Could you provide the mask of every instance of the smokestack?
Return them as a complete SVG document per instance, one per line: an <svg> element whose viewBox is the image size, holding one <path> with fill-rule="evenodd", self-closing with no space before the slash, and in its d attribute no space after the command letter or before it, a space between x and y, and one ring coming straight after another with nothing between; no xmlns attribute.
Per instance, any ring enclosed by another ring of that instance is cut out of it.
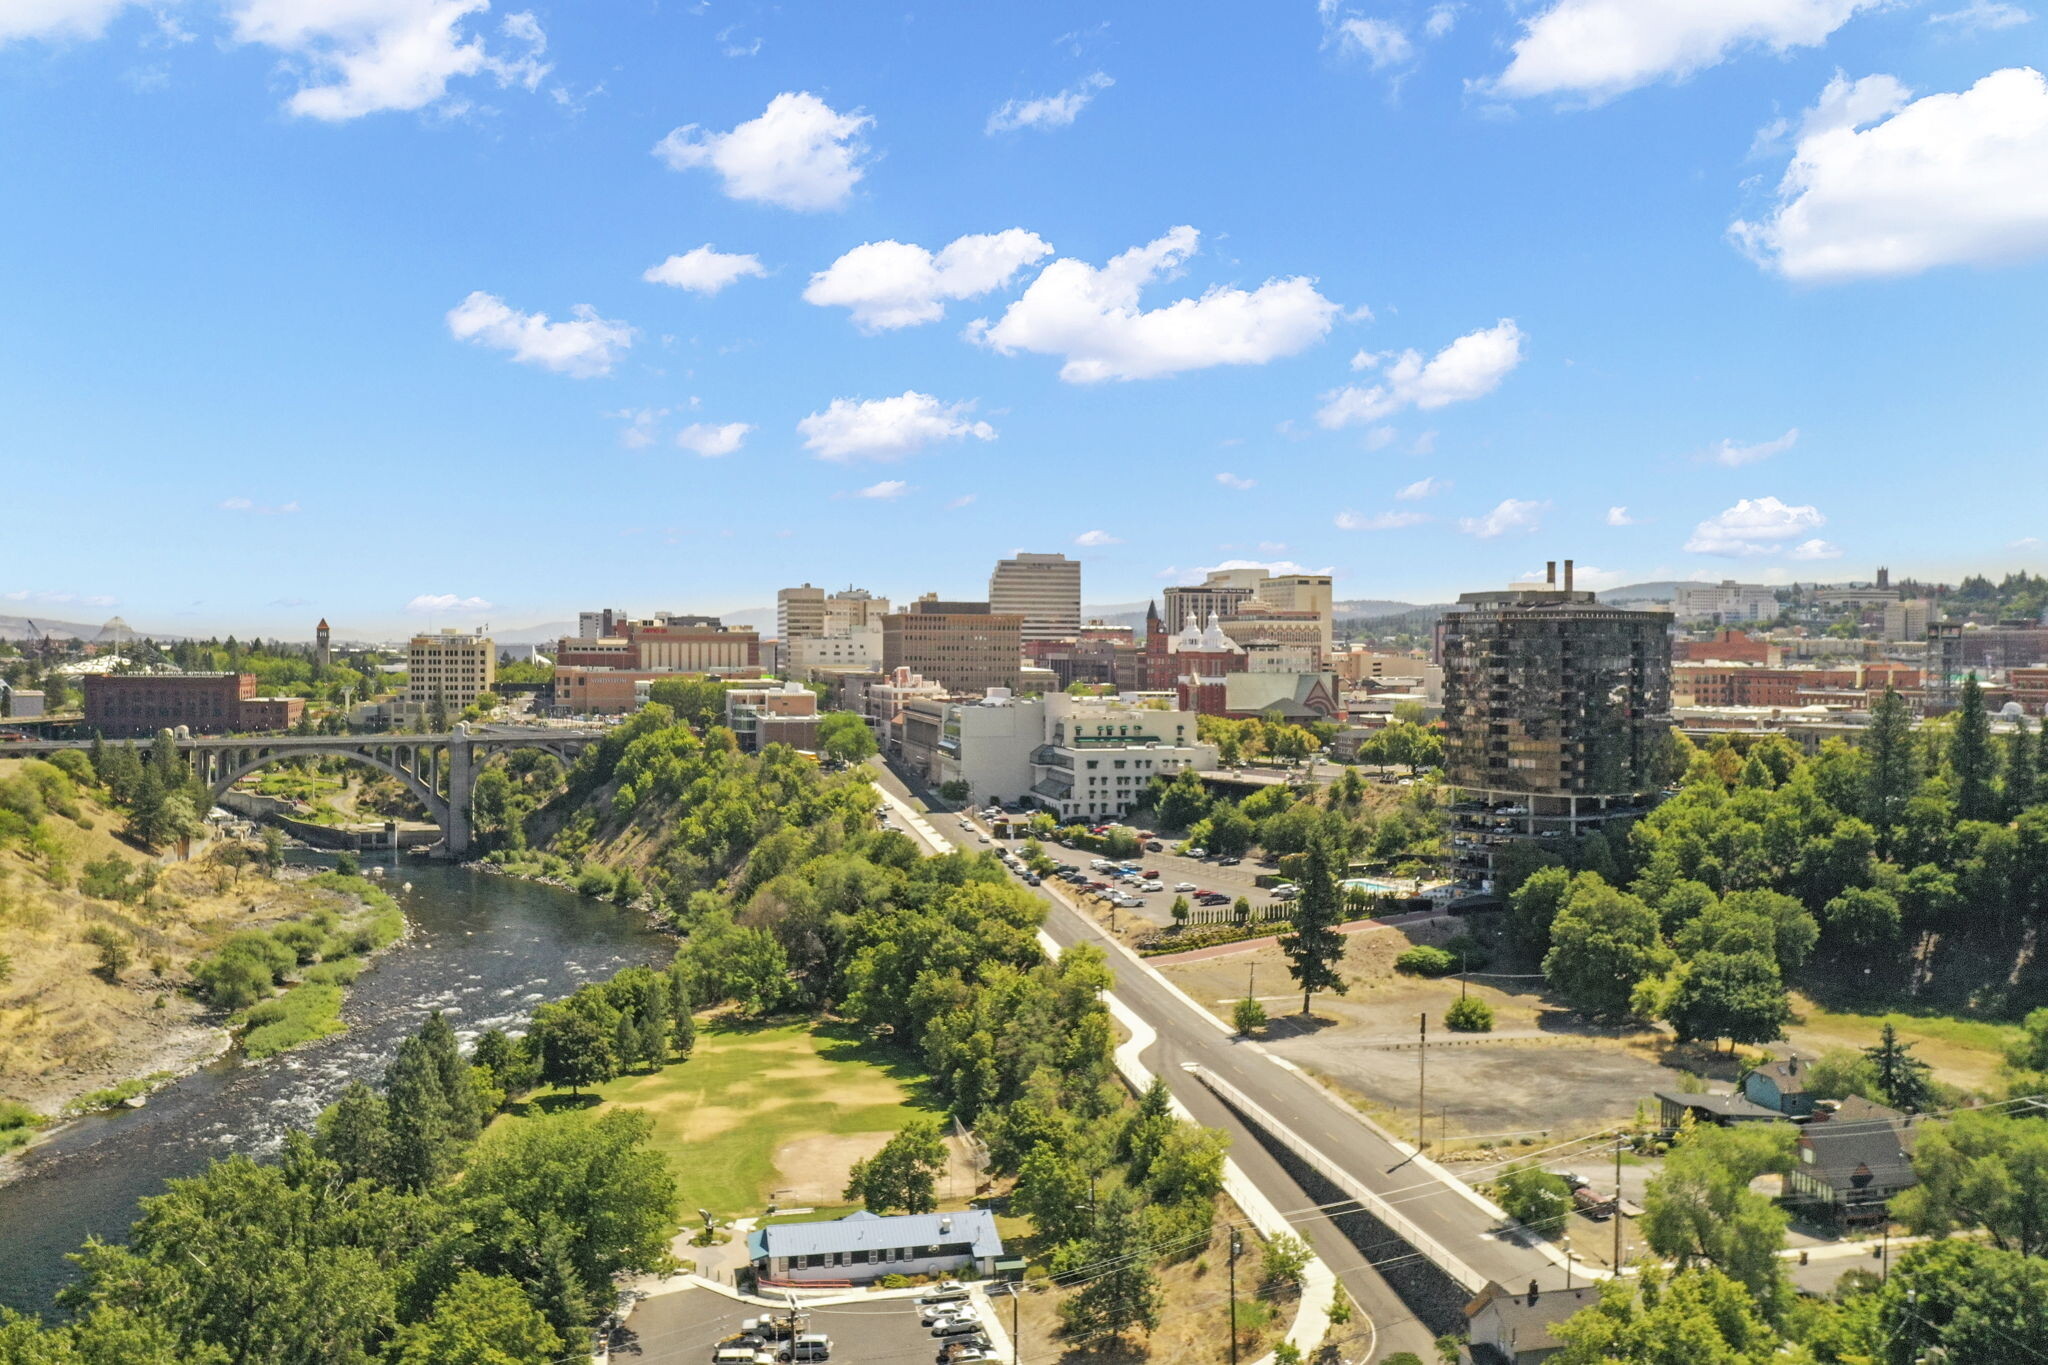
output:
<svg viewBox="0 0 2048 1365"><path fill-rule="evenodd" d="M1557 561L1546 561L1546 585L1555 587L1557 579Z"/></svg>
<svg viewBox="0 0 2048 1365"><path fill-rule="evenodd" d="M1567 558L1564 562L1564 570L1563 589L1567 592L1572 591L1574 573L1573 560Z"/></svg>

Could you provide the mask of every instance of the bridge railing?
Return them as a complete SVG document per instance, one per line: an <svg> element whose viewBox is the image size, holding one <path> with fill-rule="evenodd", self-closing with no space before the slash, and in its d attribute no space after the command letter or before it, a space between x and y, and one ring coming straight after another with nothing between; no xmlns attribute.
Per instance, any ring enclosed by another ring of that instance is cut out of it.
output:
<svg viewBox="0 0 2048 1365"><path fill-rule="evenodd" d="M1423 1230L1393 1204L1324 1155L1238 1088L1199 1065L1189 1064L1186 1068L1230 1106L1290 1148L1299 1159L1377 1218L1390 1232L1474 1294L1484 1289L1489 1280Z"/></svg>

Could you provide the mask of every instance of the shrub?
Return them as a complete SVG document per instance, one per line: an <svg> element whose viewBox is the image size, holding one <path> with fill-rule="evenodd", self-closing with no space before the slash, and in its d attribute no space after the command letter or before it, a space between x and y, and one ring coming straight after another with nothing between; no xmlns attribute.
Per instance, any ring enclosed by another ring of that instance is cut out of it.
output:
<svg viewBox="0 0 2048 1365"><path fill-rule="evenodd" d="M1440 977L1458 970L1459 964L1457 957L1443 948L1425 945L1417 945L1406 950L1397 957L1395 965L1399 971L1430 977Z"/></svg>
<svg viewBox="0 0 2048 1365"><path fill-rule="evenodd" d="M1282 1233L1269 1240L1263 1249L1262 1264L1262 1276L1268 1284L1298 1283L1312 1257L1312 1252L1304 1240L1290 1233Z"/></svg>
<svg viewBox="0 0 2048 1365"><path fill-rule="evenodd" d="M1268 1014L1259 1000L1248 996L1238 1001L1233 1009L1232 1022L1239 1034L1247 1036L1268 1023Z"/></svg>
<svg viewBox="0 0 2048 1365"><path fill-rule="evenodd" d="M575 889L581 895L594 898L606 897L612 893L616 879L601 867L593 866L585 870L577 879Z"/></svg>
<svg viewBox="0 0 2048 1365"><path fill-rule="evenodd" d="M1546 1236L1553 1235L1561 1228L1564 1218L1571 1208L1571 1192L1568 1183L1561 1177L1530 1164L1509 1167L1495 1184L1494 1193L1502 1208L1525 1226Z"/></svg>
<svg viewBox="0 0 2048 1365"><path fill-rule="evenodd" d="M1444 1022L1451 1031L1467 1033L1482 1033L1492 1031L1495 1021L1495 1013L1491 1005L1481 998L1465 996L1452 1003L1444 1013Z"/></svg>
<svg viewBox="0 0 2048 1365"><path fill-rule="evenodd" d="M110 980L118 975L131 964L132 954L127 938L112 927L104 924L92 924L82 934L83 941L97 950L99 971Z"/></svg>
<svg viewBox="0 0 2048 1365"><path fill-rule="evenodd" d="M26 1106L16 1101L0 1099L0 1152L28 1142L41 1121L38 1115Z"/></svg>

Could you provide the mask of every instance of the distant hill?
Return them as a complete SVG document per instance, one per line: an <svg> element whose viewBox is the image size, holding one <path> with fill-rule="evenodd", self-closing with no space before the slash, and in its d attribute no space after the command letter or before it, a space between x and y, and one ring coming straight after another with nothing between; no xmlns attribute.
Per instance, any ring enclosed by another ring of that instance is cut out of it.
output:
<svg viewBox="0 0 2048 1365"><path fill-rule="evenodd" d="M1697 582L1692 580L1648 582L1618 587L1598 592L1598 599L1604 602L1621 603L1637 601L1675 602L1677 588L1684 586L1698 586Z"/></svg>
<svg viewBox="0 0 2048 1365"><path fill-rule="evenodd" d="M76 639L90 642L99 639L104 628L103 624L90 624L58 620L41 616L33 617L0 615L0 639L18 641L42 638L45 634L55 639ZM183 635L130 627L127 636L167 641L186 639Z"/></svg>

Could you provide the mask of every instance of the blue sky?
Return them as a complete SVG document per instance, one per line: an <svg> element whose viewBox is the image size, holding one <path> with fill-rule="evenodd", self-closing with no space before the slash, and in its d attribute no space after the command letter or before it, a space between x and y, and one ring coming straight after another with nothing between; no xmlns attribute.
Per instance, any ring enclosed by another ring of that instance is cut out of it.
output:
<svg viewBox="0 0 2048 1365"><path fill-rule="evenodd" d="M316 615L368 636L430 624L525 625L597 605L715 611L762 605L796 580L958 596L980 591L992 559L1020 548L1084 555L1087 600L1121 603L1230 560L1332 569L1340 597L1439 600L1571 554L1599 585L1658 577L1839 578L2048 565L2042 317L2048 307L2048 22L2021 0L1599 0L917 5L435 0L5 0L0 17L0 613L302 636Z"/></svg>

